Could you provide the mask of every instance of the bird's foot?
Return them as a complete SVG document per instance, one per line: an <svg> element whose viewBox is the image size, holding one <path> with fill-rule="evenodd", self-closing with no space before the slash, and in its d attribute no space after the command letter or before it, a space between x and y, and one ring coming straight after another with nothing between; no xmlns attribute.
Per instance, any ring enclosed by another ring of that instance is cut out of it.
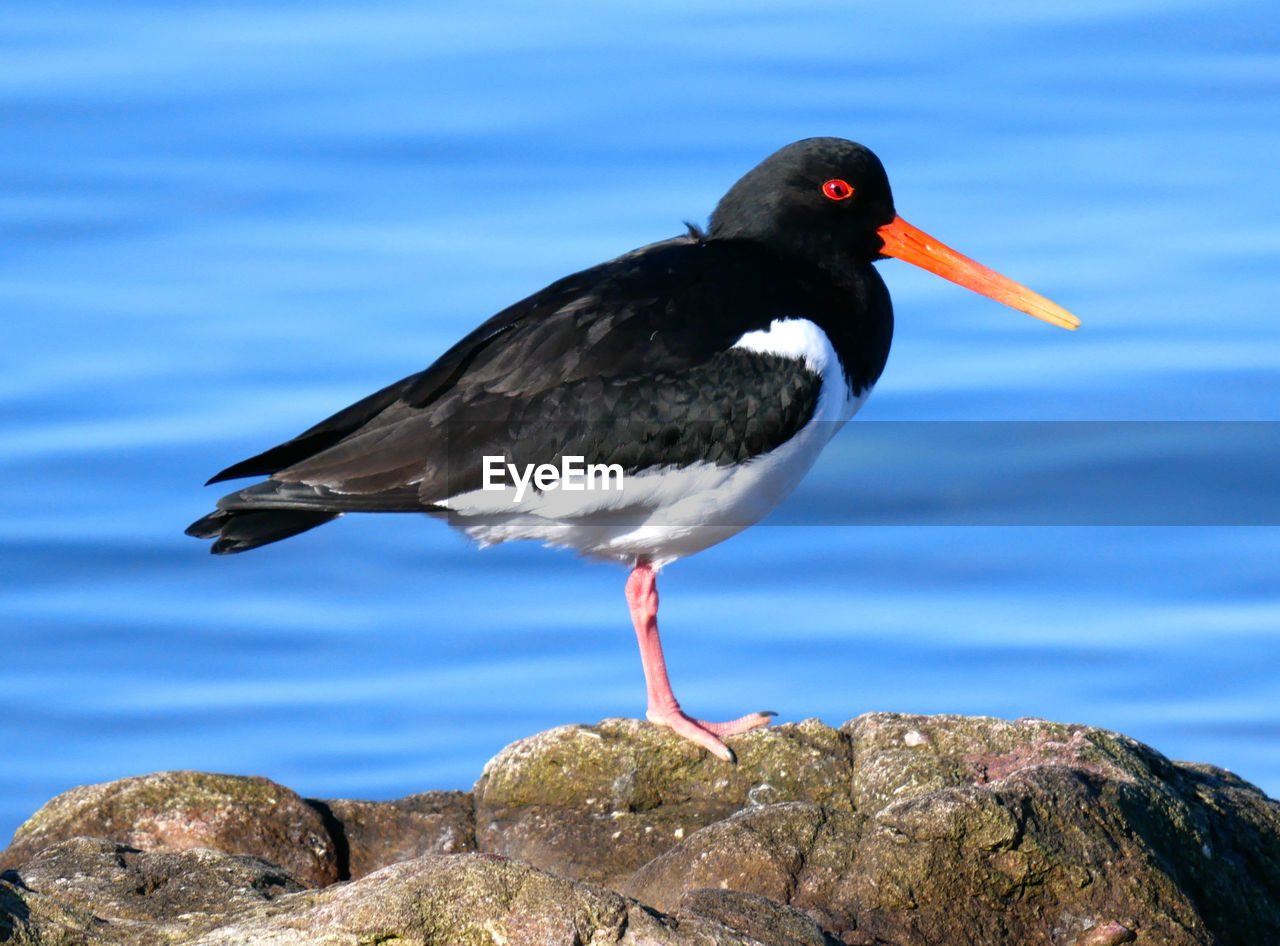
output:
<svg viewBox="0 0 1280 946"><path fill-rule="evenodd" d="M770 725L770 718L777 713L766 711L748 714L732 721L716 723L690 717L678 707L664 710L649 709L646 714L649 721L669 728L679 735L707 749L717 757L732 764L736 764L736 755L722 740L727 737Z"/></svg>

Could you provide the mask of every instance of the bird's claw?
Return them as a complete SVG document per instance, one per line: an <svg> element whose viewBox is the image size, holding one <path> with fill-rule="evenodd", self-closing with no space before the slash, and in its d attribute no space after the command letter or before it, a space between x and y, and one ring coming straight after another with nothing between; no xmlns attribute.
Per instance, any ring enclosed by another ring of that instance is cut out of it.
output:
<svg viewBox="0 0 1280 946"><path fill-rule="evenodd" d="M768 726L772 717L778 714L773 711L763 711L750 714L728 722L715 723L691 717L678 708L674 710L663 711L649 710L646 715L650 722L669 728L678 735L703 747L722 760L735 765L737 761L736 754L722 741L726 737Z"/></svg>

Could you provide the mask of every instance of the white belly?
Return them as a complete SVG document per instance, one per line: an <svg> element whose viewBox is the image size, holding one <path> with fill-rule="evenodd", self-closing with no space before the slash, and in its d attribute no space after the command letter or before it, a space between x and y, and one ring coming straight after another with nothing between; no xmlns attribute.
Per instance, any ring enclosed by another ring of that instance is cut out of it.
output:
<svg viewBox="0 0 1280 946"><path fill-rule="evenodd" d="M707 462L650 470L624 477L619 489L525 491L517 503L515 487L470 491L438 504L449 509L449 521L485 546L513 539L536 539L553 546L573 548L583 555L627 563L645 559L657 568L724 540L762 519L793 491L835 433L855 414L871 391L850 392L829 339L814 323L799 319L775 320L768 329L745 334L734 347L803 360L821 379L820 393L811 419L795 435L771 451L728 467Z"/></svg>

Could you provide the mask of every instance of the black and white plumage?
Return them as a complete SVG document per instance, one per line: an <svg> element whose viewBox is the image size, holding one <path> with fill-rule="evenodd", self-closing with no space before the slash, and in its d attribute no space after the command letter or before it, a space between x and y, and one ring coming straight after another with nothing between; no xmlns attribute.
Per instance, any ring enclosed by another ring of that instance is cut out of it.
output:
<svg viewBox="0 0 1280 946"><path fill-rule="evenodd" d="M422 512L445 518L485 544L526 537L651 570L725 539L763 517L795 487L834 433L856 412L885 367L894 323L889 295L872 262L890 253L1069 328L1073 316L926 237L896 216L885 171L871 151L842 139L815 137L783 148L749 172L720 200L707 229L656 243L561 280L494 315L421 372L384 388L275 448L227 468L209 482L263 475L268 479L227 495L187 533L213 540L214 553L239 552L297 534L348 512ZM591 464L618 464L625 476L620 490L526 490L518 503L512 491L484 489L484 458L496 454L520 468L576 455ZM683 730L655 709L652 685L649 714L728 758L715 724L700 724L711 740ZM651 589L639 587L631 607L651 675L638 602ZM656 590L652 634L656 643Z"/></svg>
<svg viewBox="0 0 1280 946"><path fill-rule="evenodd" d="M339 413L293 440L224 471L210 482L264 473L270 480L226 496L193 532L216 537L214 552L239 551L301 531L347 511L417 511L445 515L484 542L527 537L573 546L586 554L629 561L643 556L660 565L709 545L763 516L796 485L819 451L881 374L888 352L893 322L887 291L868 259L852 264L833 238L826 259L805 260L803 244L787 255L749 235L756 207L731 191L714 215L707 236L696 233L659 243L563 279L491 318L430 367ZM622 491L531 493L521 508L504 493L481 490L481 457L496 453L521 467L574 454L589 463L621 463L626 475ZM869 152L862 151L858 178L871 177L882 193L871 221L882 224L894 216L883 171ZM850 176L840 147L815 170L815 187L834 174ZM675 498L711 517L695 523L668 507ZM612 529L592 525L591 512L618 522ZM563 507L573 498L586 501L582 517ZM815 209L841 215L819 192ZM560 515L540 523L539 509L551 505ZM798 443L793 440L810 423L817 427ZM668 549L657 533L666 528L673 544ZM653 476L683 484L652 485ZM629 541L628 526L644 537Z"/></svg>

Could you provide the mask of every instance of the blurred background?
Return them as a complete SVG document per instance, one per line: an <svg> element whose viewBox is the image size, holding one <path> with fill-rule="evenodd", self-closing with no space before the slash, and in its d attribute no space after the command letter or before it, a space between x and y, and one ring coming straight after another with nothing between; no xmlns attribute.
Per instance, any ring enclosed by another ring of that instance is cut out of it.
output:
<svg viewBox="0 0 1280 946"><path fill-rule="evenodd" d="M1280 25L1271 3L1187 0L962 5L655 1L628 9L585 3L15 3L0 22L0 313L0 841L51 795L83 783L178 767L268 776L308 796L389 798L434 788L467 788L503 744L553 725L644 713L642 677L622 594L624 571L522 543L479 552L442 524L419 517L353 517L247 555L215 559L181 531L222 493L202 481L386 383L422 368L481 319L560 276L702 222L731 182L778 146L811 134L853 137L881 155L903 217L1078 313L1083 330L1062 332L893 260L881 264L899 320L888 370L855 425L887 421L1280 421L1280 226L1275 175L1280 145ZM663 573L663 629L675 689L690 712L715 719L763 708L837 724L867 710L1037 716L1119 729L1175 757L1213 762L1280 794L1279 534L1274 526L829 526L788 511L860 488L857 438L846 430L776 519ZM1090 459L1064 450L1009 467L997 449L971 455L995 491ZM1137 437L1108 447L1158 465L1163 447ZM1249 427L1274 444L1274 424Z"/></svg>

